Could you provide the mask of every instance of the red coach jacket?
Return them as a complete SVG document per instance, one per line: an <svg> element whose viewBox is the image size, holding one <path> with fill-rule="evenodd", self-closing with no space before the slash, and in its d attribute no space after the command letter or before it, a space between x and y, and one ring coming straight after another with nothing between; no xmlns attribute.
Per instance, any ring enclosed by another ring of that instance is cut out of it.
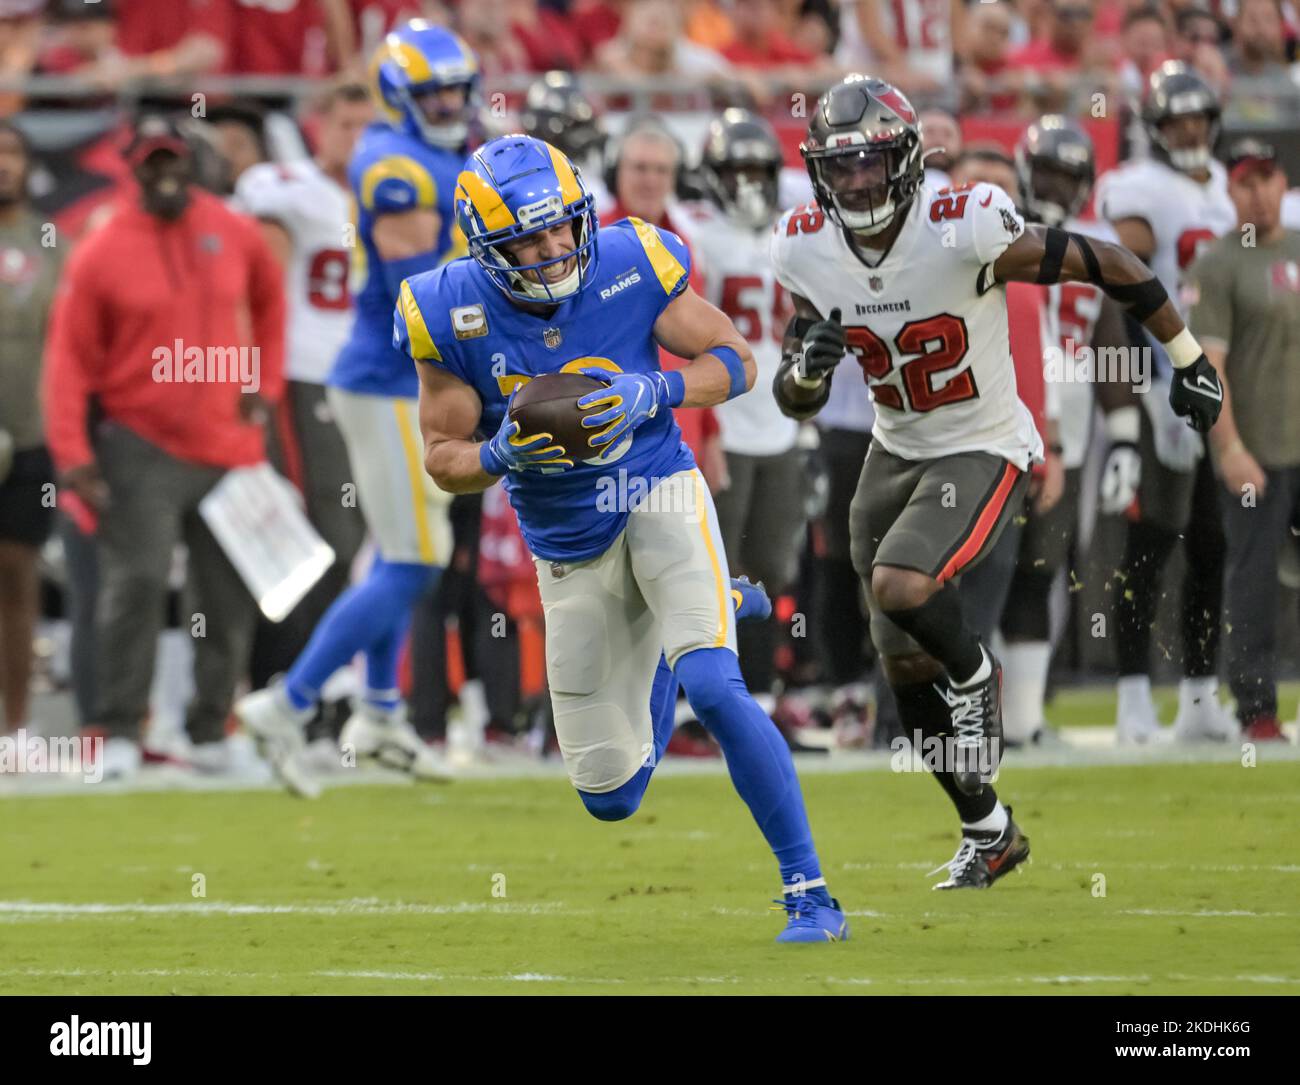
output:
<svg viewBox="0 0 1300 1085"><path fill-rule="evenodd" d="M45 359L43 392L47 442L58 470L65 471L94 460L88 425L92 398L102 417L117 422L182 461L221 467L247 466L265 459L262 427L242 421L239 404L245 392L256 392L273 404L282 394L285 316L282 270L254 221L232 211L213 195L195 188L190 203L179 219L169 224L141 210L131 195L102 226L83 238L68 262L52 311Z"/></svg>

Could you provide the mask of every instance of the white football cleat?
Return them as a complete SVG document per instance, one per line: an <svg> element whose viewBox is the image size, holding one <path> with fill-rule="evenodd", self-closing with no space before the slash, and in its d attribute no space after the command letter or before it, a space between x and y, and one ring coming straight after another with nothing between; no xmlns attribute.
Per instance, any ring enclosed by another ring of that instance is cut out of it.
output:
<svg viewBox="0 0 1300 1085"><path fill-rule="evenodd" d="M1149 744L1158 741L1162 733L1154 702L1151 696L1149 679L1144 676L1122 677L1117 684L1117 695L1116 737L1118 745Z"/></svg>
<svg viewBox="0 0 1300 1085"><path fill-rule="evenodd" d="M268 762L278 778L292 793L304 798L318 798L321 792L321 784L312 777L301 757L305 748L303 729L311 713L294 710L279 684L247 694L235 703L232 711L252 736L262 757Z"/></svg>
<svg viewBox="0 0 1300 1085"><path fill-rule="evenodd" d="M1238 736L1241 727L1219 702L1217 695L1218 682L1214 678L1204 679L1185 679L1180 683L1178 712L1173 725L1173 738L1180 742L1194 742L1203 741L1226 742Z"/></svg>
<svg viewBox="0 0 1300 1085"><path fill-rule="evenodd" d="M104 740L100 755L100 769L103 780L127 781L133 779L139 771L142 761L142 755L139 742L123 737L111 737Z"/></svg>
<svg viewBox="0 0 1300 1085"><path fill-rule="evenodd" d="M422 740L405 717L404 707L385 712L363 704L348 719L340 733L339 746L345 757L352 753L358 763L363 760L372 760L383 766L408 773L416 779L437 782L450 782L452 775L428 744Z"/></svg>

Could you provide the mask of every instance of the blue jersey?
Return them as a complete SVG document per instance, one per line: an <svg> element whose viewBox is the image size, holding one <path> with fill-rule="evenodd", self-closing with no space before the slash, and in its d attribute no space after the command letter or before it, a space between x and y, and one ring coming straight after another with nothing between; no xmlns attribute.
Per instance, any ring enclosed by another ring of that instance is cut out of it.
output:
<svg viewBox="0 0 1300 1085"><path fill-rule="evenodd" d="M441 222L432 266L467 252L460 229L455 226L454 191L466 155L432 147L383 123L374 123L362 133L349 166L349 178L357 215L357 260L352 279L362 284L355 292L356 315L351 334L335 362L327 383L358 393L410 397L418 395L418 377L408 356L392 346L392 316L396 299L387 282L372 236L375 220L380 215L424 208L436 210Z"/></svg>
<svg viewBox="0 0 1300 1085"><path fill-rule="evenodd" d="M595 274L588 287L544 317L513 305L472 259L462 259L404 281L395 316L393 342L419 362L440 367L476 389L484 407L479 431L487 437L499 430L510 393L536 375L595 366L626 372L652 372L661 368L652 326L672 299L688 289L689 250L678 237L634 218L599 230ZM504 483L531 552L551 561L581 561L600 555L613 543L625 525L629 501L634 501L658 480L695 465L671 411L663 409L595 460L577 462L573 468L547 473L532 470L508 473Z"/></svg>

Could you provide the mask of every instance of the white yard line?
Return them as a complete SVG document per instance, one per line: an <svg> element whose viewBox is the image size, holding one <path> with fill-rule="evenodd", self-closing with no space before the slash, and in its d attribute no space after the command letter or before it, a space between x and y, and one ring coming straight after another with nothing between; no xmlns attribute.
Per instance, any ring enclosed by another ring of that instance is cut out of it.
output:
<svg viewBox="0 0 1300 1085"><path fill-rule="evenodd" d="M347 916L496 914L517 916L565 915L590 914L590 910L568 908L563 902L525 904L470 902L443 905L388 902L366 899L357 899L333 903L293 904L203 902L185 902L158 904L143 903L0 901L0 916L46 917L139 915L232 916L259 915L292 915Z"/></svg>

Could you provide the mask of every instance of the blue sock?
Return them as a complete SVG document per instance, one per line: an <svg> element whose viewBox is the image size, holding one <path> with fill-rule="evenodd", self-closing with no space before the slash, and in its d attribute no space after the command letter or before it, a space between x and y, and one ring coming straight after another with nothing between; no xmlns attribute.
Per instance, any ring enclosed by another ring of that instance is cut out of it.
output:
<svg viewBox="0 0 1300 1085"><path fill-rule="evenodd" d="M437 567L411 563L389 563L378 557L364 581L342 593L322 617L307 646L287 672L284 687L288 700L297 709L305 709L317 703L321 686L337 669L347 664L358 651L378 652L368 659L369 685L382 691L396 686L396 666L401 634L409 620L410 609L439 571Z"/></svg>
<svg viewBox="0 0 1300 1085"><path fill-rule="evenodd" d="M654 748L652 762L642 766L634 776L614 791L598 794L582 791L578 792L589 813L600 820L615 821L630 817L639 807L656 765L661 761L674 729L678 686L678 680L662 655L653 681L650 704Z"/></svg>
<svg viewBox="0 0 1300 1085"><path fill-rule="evenodd" d="M804 886L808 898L822 904L830 904L828 889L821 885L822 875L788 745L765 713L751 698L740 672L737 656L728 648L710 648L691 651L677 660L676 674L698 719L720 744L736 791L743 798L777 859L785 888Z"/></svg>

